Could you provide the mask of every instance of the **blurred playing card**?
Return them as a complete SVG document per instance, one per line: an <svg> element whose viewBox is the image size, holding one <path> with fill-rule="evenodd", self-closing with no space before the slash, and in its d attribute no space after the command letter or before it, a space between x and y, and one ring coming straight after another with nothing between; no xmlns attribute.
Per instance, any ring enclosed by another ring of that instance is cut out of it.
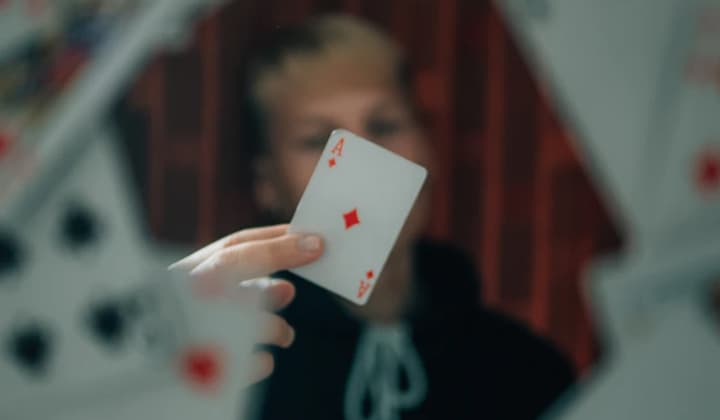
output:
<svg viewBox="0 0 720 420"><path fill-rule="evenodd" d="M587 284L593 303L594 314L608 349L613 352L623 351L635 345L649 327L662 321L673 309L676 301L698 293L708 299L712 296L711 285L720 279L720 236L716 236L712 241L701 238L695 242L683 244L682 249L675 249L669 246L664 249L664 254L644 255L642 259L636 257L604 261L594 265L587 278Z"/></svg>
<svg viewBox="0 0 720 420"><path fill-rule="evenodd" d="M650 243L655 246L678 246L701 237L711 238L720 234L720 147L720 91L718 85L720 64L720 20L717 15L720 4L717 0L703 0L688 3L677 20L674 43L669 47L668 60L663 66L665 73L661 91L663 101L655 120L656 131L648 151L655 161L648 174L648 188L652 193L652 209L646 215L652 236Z"/></svg>
<svg viewBox="0 0 720 420"><path fill-rule="evenodd" d="M555 104L567 123L574 128L579 141L578 146L589 157L587 161L601 191L632 240L641 239L647 220L648 202L644 182L643 169L647 162L646 151L661 68L672 32L678 2L674 0L629 0L598 3L591 0L562 1L558 0L508 0L498 2L532 58L544 81L549 83Z"/></svg>
<svg viewBox="0 0 720 420"><path fill-rule="evenodd" d="M9 420L33 420L49 418L56 420L87 420L101 418L109 420L136 419L168 420L182 418L194 418L212 420L241 418L245 401L244 389L248 386L253 366L250 361L258 335L258 316L261 302L259 294L229 289L221 293L209 294L202 288L193 287L192 280L185 275L157 267L157 276L137 294L137 309L143 329L150 330L160 326L160 333L172 338L164 358L146 361L139 369L105 377L95 382L95 387L80 390L70 389L63 393L43 395L34 406L1 414Z"/></svg>
<svg viewBox="0 0 720 420"><path fill-rule="evenodd" d="M559 404L544 419L576 420L637 419L672 420L678 419L699 420L720 418L720 401L717 397L717 391L720 387L720 336L717 332L717 324L705 307L696 301L699 296L688 296L675 302L662 321L647 329L643 336L633 348L614 357L607 358L596 374L587 379L583 392L569 405Z"/></svg>

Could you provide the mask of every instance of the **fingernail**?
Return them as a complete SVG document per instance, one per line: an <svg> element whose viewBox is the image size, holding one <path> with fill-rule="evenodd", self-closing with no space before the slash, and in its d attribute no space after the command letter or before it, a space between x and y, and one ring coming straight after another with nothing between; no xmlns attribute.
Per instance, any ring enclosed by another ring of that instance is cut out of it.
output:
<svg viewBox="0 0 720 420"><path fill-rule="evenodd" d="M304 235L298 239L297 245L300 250L306 252L314 252L319 250L321 246L321 240L319 236L315 235Z"/></svg>

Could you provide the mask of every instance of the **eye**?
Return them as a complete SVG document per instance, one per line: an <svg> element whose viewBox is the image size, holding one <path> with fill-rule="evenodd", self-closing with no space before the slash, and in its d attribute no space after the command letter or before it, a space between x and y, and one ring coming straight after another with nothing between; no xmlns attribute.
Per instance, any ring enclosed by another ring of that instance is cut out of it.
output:
<svg viewBox="0 0 720 420"><path fill-rule="evenodd" d="M392 136L402 129L403 123L399 119L389 118L374 118L369 120L367 126L367 132L371 138L379 141L380 139Z"/></svg>
<svg viewBox="0 0 720 420"><path fill-rule="evenodd" d="M305 137L301 140L300 144L302 149L307 150L322 150L325 145L330 134L329 132L318 133L318 134Z"/></svg>

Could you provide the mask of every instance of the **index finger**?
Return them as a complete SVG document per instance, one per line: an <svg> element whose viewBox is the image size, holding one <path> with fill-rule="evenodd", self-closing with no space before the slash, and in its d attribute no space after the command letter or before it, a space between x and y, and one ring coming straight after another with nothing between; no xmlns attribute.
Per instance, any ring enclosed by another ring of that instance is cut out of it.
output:
<svg viewBox="0 0 720 420"><path fill-rule="evenodd" d="M172 264L167 268L171 270L177 269L190 271L212 255L217 252L223 249L249 241L269 239L283 235L287 232L288 224L281 224L272 226L245 229L235 232L212 243L202 248Z"/></svg>
<svg viewBox="0 0 720 420"><path fill-rule="evenodd" d="M227 248L214 254L205 260L191 271L190 275L196 279L204 279L211 282L213 278L236 283L241 281L265 276L283 269L293 268L308 264L318 259L323 254L323 245L322 238L316 235L308 234L287 234L274 238L247 242Z"/></svg>

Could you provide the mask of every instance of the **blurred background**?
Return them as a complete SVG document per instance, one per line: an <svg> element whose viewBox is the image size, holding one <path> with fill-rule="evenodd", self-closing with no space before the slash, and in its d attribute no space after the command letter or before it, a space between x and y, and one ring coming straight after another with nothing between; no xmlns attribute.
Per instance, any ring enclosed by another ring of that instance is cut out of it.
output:
<svg viewBox="0 0 720 420"><path fill-rule="evenodd" d="M490 0L238 0L227 2L199 22L184 44L154 56L130 82L113 107L112 117L131 168L130 175L140 195L144 217L155 239L182 246L196 246L258 222L258 213L252 204L247 140L241 137L239 112L244 64L253 45L270 31L318 13L341 12L365 17L391 33L408 52L414 73L413 84L438 155L433 215L428 235L460 246L474 261L481 275L479 302L518 318L559 345L580 369L587 368L600 353L583 298L582 269L590 257L620 249L624 232L612 223L573 146L573 135L560 123ZM133 8L134 0L92 1L80 1L64 36L33 44L18 55L0 59L0 158L17 133L41 115L48 98L62 91L88 62L105 34ZM22 1L27 22L44 17L48 1Z"/></svg>
<svg viewBox="0 0 720 420"><path fill-rule="evenodd" d="M160 240L198 245L256 222L258 213L252 206L245 139L239 135L240 82L246 57L256 41L274 29L318 13L343 12L364 17L390 32L409 53L415 74L414 85L439 157L439 171L433 175L442 187L436 190L430 235L459 245L473 258L481 275L481 302L529 323L537 331L548 336L570 355L578 368L585 368L597 357L598 349L582 295L581 269L591 256L616 250L622 245L622 232L611 222L574 149L572 134L560 124L491 1L469 0L293 0L246 0L230 2L202 21L186 49L156 57L134 82L114 113L128 151L151 231Z"/></svg>

